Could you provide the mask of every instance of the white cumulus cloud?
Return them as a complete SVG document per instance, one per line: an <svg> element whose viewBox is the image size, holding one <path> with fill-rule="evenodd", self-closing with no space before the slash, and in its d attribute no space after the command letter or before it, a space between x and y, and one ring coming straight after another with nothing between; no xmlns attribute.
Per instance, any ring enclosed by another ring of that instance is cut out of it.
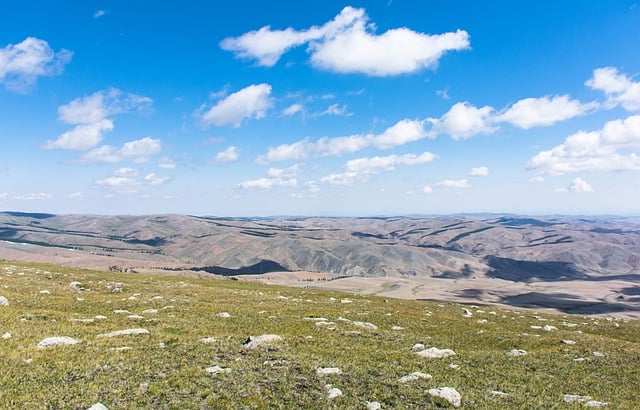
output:
<svg viewBox="0 0 640 410"><path fill-rule="evenodd" d="M288 116L292 116L300 112L304 112L304 107L302 104L296 103L291 105L284 110L283 111L283 115Z"/></svg>
<svg viewBox="0 0 640 410"><path fill-rule="evenodd" d="M543 173L555 175L592 170L607 171L623 171L640 170L640 156L634 152L628 152L629 149L640 149L640 115L635 115L622 120L615 120L606 123L601 130L593 131L580 131L570 136L561 144L549 150L540 152L529 161L528 169Z"/></svg>
<svg viewBox="0 0 640 410"><path fill-rule="evenodd" d="M338 137L324 137L316 141L306 139L289 144L285 144L269 148L267 152L256 159L257 163L264 164L288 160L300 160L312 157L334 157L356 152L372 146L382 149L388 149L424 138L428 135L424 129L424 121L410 120L405 119L400 121L379 134L360 134Z"/></svg>
<svg viewBox="0 0 640 410"><path fill-rule="evenodd" d="M72 129L62 134L54 141L48 140L43 147L45 149L60 149L82 151L92 148L101 142L105 133L112 131L114 127L113 121L107 119L103 119L96 122L78 125Z"/></svg>
<svg viewBox="0 0 640 410"><path fill-rule="evenodd" d="M142 192L149 187L162 185L168 182L170 178L164 177L160 177L153 173L147 173L143 177L139 169L133 168L119 168L113 172L110 176L94 181L94 185L105 188L115 193L128 194L137 194Z"/></svg>
<svg viewBox="0 0 640 410"><path fill-rule="evenodd" d="M568 191L573 192L582 193L593 192L593 189L591 185L580 177L576 177L571 183L568 188Z"/></svg>
<svg viewBox="0 0 640 410"><path fill-rule="evenodd" d="M546 96L539 98L528 98L520 100L504 111L501 115L497 116L496 121L510 123L520 128L525 129L541 126L546 126L578 116L586 114L598 106L593 103L584 104L577 100L571 100L568 95L557 95L552 97Z"/></svg>
<svg viewBox="0 0 640 410"><path fill-rule="evenodd" d="M242 189L261 189L266 190L278 187L292 188L296 188L298 184L297 176L300 170L299 165L294 165L287 168L270 168L267 172L267 176L253 180L249 180L241 182L238 187Z"/></svg>
<svg viewBox="0 0 640 410"><path fill-rule="evenodd" d="M321 26L313 26L304 30L297 30L290 28L283 30L273 30L268 25L256 31L251 31L235 38L226 38L219 44L223 49L234 52L238 57L256 59L259 65L274 66L282 55L293 47L308 44L307 52L311 54L311 62L316 68L342 73L362 73L372 76L387 76L411 73L423 69L436 67L439 60L446 52L467 49L470 45L468 32L462 30L433 35L416 32L406 28L391 29L379 35L375 33L375 25L370 23L364 9L347 6L332 20Z"/></svg>
<svg viewBox="0 0 640 410"><path fill-rule="evenodd" d="M233 162L238 160L239 156L239 151L237 147L233 146L229 146L228 148L223 151L218 152L215 157L215 161L218 163L228 163Z"/></svg>
<svg viewBox="0 0 640 410"><path fill-rule="evenodd" d="M29 91L35 84L39 76L52 76L59 75L63 70L65 65L71 60L73 54L70 50L62 49L56 52L50 47L47 41L33 37L29 37L17 44L10 44L0 49L0 83L10 90L21 93Z"/></svg>
<svg viewBox="0 0 640 410"><path fill-rule="evenodd" d="M593 89L603 91L607 99L607 103L609 107L620 106L629 111L635 111L640 110L640 82L635 82L630 78L624 74L620 74L617 68L613 67L605 67L593 70L593 76L584 84Z"/></svg>
<svg viewBox="0 0 640 410"><path fill-rule="evenodd" d="M401 156L395 155L391 155L384 157L379 156L368 158L360 158L347 161L343 168L343 172L328 175L321 178L319 182L323 184L347 186L368 181L374 175L387 171L393 171L398 165L411 166L423 164L431 162L438 157L434 154L429 152L425 152L420 155L410 154L406 154Z"/></svg>
<svg viewBox="0 0 640 410"><path fill-rule="evenodd" d="M430 136L443 135L448 135L455 140L467 139L479 134L491 134L497 129L494 124L494 109L489 106L478 108L467 102L461 102L453 105L448 112L438 119L434 118L427 119L432 125L430 132Z"/></svg>
<svg viewBox="0 0 640 410"><path fill-rule="evenodd" d="M273 105L272 98L270 97L272 88L269 84L263 83L251 85L228 96L201 114L201 119L205 125L227 126L239 127L243 120L252 118L259 119L264 118L268 109Z"/></svg>
<svg viewBox="0 0 640 410"><path fill-rule="evenodd" d="M99 163L116 163L127 159L131 160L135 163L145 163L149 161L152 156L162 151L162 145L160 140L147 137L141 139L124 143L120 149L112 146L106 145L101 146L84 153L80 158L78 162L82 164Z"/></svg>

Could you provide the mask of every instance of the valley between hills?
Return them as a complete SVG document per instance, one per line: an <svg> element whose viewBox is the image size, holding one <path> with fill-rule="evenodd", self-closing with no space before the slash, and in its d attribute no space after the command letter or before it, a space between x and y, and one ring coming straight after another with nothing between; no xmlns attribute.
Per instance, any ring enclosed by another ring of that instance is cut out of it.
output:
<svg viewBox="0 0 640 410"><path fill-rule="evenodd" d="M229 218L174 215L124 216L38 214L3 211L0 215L0 259L49 263L90 269L210 277L224 277L282 285L335 290L406 299L433 300L477 304L495 304L540 310L553 310L571 314L595 314L640 319L640 219L620 217L531 217L511 215L461 215L426 217L350 218Z"/></svg>

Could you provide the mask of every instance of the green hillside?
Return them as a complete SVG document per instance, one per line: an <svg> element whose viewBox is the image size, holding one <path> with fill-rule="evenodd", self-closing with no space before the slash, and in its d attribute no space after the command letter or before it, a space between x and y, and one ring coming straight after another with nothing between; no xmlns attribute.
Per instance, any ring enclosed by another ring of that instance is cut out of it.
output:
<svg viewBox="0 0 640 410"><path fill-rule="evenodd" d="M596 317L562 316L492 307L377 298L308 289L276 287L252 282L88 271L51 265L0 262L0 294L9 304L0 308L0 408L86 409L99 402L109 409L328 408L375 408L375 402L386 408L435 408L449 404L426 393L429 388L454 387L461 395L461 408L582 408L588 404L607 403L611 409L639 408L640 364L640 323ZM456 355L443 358L424 358L411 348L419 342L429 348L452 349ZM243 346L247 337L274 333L283 339L254 349ZM38 348L43 339L56 336L76 339L80 343ZM401 383L399 379L414 372L428 373L432 377ZM105 337L108 333L129 329L145 329L142 334ZM338 388L343 395L329 399L329 388ZM322 368L339 368L339 373L321 375ZM528 352L522 356L507 355L513 348ZM215 366L222 368L217 375L206 370ZM591 396L574 399L565 395ZM473 315L465 318L465 308Z"/></svg>

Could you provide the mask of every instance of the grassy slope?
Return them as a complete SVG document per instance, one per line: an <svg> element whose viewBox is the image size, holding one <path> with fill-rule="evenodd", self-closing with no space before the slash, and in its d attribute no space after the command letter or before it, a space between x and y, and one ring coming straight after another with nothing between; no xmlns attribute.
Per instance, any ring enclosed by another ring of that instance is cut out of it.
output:
<svg viewBox="0 0 640 410"><path fill-rule="evenodd" d="M608 321L600 318L542 315L544 322L530 312L488 308L475 309L473 318L462 318L462 305L355 296L316 290L278 287L247 282L202 280L178 277L96 272L46 265L0 262L0 295L8 298L10 307L0 307L0 335L10 331L12 338L0 340L0 408L85 408L99 401L109 408L365 408L365 401L379 401L384 408L428 408L437 406L424 391L428 388L450 386L462 393L463 408L579 408L563 402L563 394L589 395L615 409L636 408L640 381L640 323L633 321ZM242 343L247 336L274 332L284 339L277 349L244 350ZM410 350L418 342L431 346L453 349L458 355L443 359L423 359ZM69 336L82 340L81 344L40 349L35 344L48 336ZM97 334L137 327L149 329L150 335L96 338ZM415 371L430 373L434 378L400 385L396 379ZM307 316L324 317L336 323L335 331L315 325ZM342 375L316 376L316 367L341 367ZM341 389L345 395L331 401L326 398L325 383ZM341 320L337 317L373 323L379 328L370 331ZM232 368L231 373L212 376L204 368L214 365ZM98 315L108 317L89 324L70 320ZM527 357L507 357L507 350L527 349ZM137 320L113 312L120 308L145 317ZM71 281L80 281L88 290L80 292L69 287ZM559 330L548 332L530 328L550 324ZM108 287L122 281L123 291L115 294ZM492 389L509 393L505 398L491 395ZM217 342L206 344L198 339L213 336ZM231 318L216 317L217 312L230 312ZM563 339L576 340L576 345L560 344ZM603 352L606 357L594 357L593 351ZM142 312L147 309L159 309L156 314ZM458 370L448 367L452 362L460 366ZM392 330L392 326L401 326L405 330ZM113 350L126 345L130 350ZM340 303L347 297L354 303Z"/></svg>

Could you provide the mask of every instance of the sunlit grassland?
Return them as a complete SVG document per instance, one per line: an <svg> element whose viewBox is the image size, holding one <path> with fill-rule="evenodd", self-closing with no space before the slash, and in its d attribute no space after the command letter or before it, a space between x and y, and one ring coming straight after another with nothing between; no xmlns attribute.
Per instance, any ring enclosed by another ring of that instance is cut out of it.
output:
<svg viewBox="0 0 640 410"><path fill-rule="evenodd" d="M438 406L425 391L430 388L450 386L462 393L462 408L580 408L563 402L563 394L587 395L616 409L637 409L640 380L640 324L636 321L610 320L599 317L561 316L487 306L472 307L453 304L360 296L320 290L281 287L251 282L89 271L51 265L0 262L0 294L9 300L9 306L0 308L0 336L9 332L12 337L0 339L0 408L85 408L99 401L110 409L151 408L200 409L221 408L364 408L367 401L379 401L383 408L429 408ZM269 348L249 350L242 346L248 335L279 334L284 341ZM423 359L410 349L417 343L455 350L456 356L438 359ZM81 340L80 344L38 348L36 343L49 336L68 336ZM103 338L96 335L129 328L146 328L151 334ZM432 379L400 384L397 378L418 371L433 375ZM344 395L330 401L326 396L326 383L341 389ZM342 374L318 376L317 367L340 367ZM210 375L205 368L215 365L231 369L229 373ZM377 329L368 329L338 318L375 324ZM308 317L321 317L336 324L319 326ZM511 357L506 354L511 349L527 350L526 356ZM81 282L82 292L70 286L72 281ZM463 317L463 307L472 310L473 317ZM550 331L531 327L547 325L558 328ZM216 339L211 344L200 341L208 336ZM217 317L219 312L228 312L232 317ZM574 340L574 345L563 344L561 340ZM131 313L113 313L122 309Z"/></svg>

